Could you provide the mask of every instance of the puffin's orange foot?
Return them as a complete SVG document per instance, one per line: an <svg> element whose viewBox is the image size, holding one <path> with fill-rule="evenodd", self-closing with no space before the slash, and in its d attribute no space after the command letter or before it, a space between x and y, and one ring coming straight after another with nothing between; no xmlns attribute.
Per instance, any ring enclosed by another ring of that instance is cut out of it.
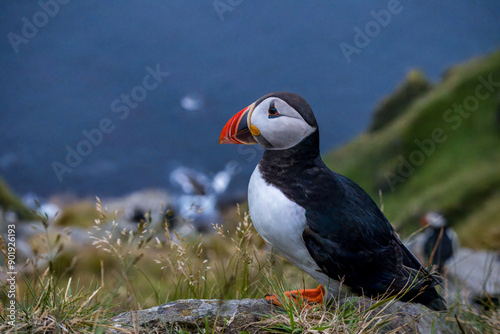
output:
<svg viewBox="0 0 500 334"><path fill-rule="evenodd" d="M305 289L288 291L284 292L285 296L290 299L295 301L301 307L311 303L322 303L325 295L325 289L320 285L315 289ZM282 304L278 301L278 297L275 295L266 295L266 300L273 304L282 308Z"/></svg>

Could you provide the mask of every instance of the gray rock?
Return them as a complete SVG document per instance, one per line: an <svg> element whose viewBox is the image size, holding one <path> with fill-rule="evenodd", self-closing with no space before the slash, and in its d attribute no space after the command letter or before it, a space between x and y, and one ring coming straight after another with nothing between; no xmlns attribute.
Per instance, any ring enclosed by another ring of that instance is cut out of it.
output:
<svg viewBox="0 0 500 334"><path fill-rule="evenodd" d="M116 329L110 332L118 333L128 330L134 333L134 323L138 326L140 333L167 333L180 329L191 333L206 332L222 332L228 334L241 332L258 333L263 331L258 323L265 315L269 315L276 311L276 307L272 306L264 299L222 300L197 300L191 299L171 302L151 309L123 313L112 318L111 322ZM372 314L380 318L379 322L384 322L379 332L427 334L432 332L433 327L436 334L453 332L444 323L444 315L432 312L418 305L399 302L395 302L378 307ZM346 298L341 304L349 301L358 307L369 308L374 302L366 298ZM380 317L385 314L389 317Z"/></svg>
<svg viewBox="0 0 500 334"><path fill-rule="evenodd" d="M494 295L500 294L500 262L498 252L476 251L466 248L462 248L457 252L456 256L447 263L448 270L446 276L452 288L450 290L457 290L461 299L471 299L480 297L487 294Z"/></svg>
<svg viewBox="0 0 500 334"><path fill-rule="evenodd" d="M375 318L379 318L378 322L386 322L376 333L407 334L424 334L433 333L437 334L452 333L456 332L453 324L447 323L445 317L445 313L432 311L421 305L406 302L394 301L380 306L372 312L371 316ZM366 297L348 297L340 303L352 302L360 309L366 312L376 302Z"/></svg>
<svg viewBox="0 0 500 334"><path fill-rule="evenodd" d="M195 333L202 331L208 322L210 327L205 330L210 333L215 326L217 332L222 331L225 333L238 333L246 326L257 322L265 315L271 313L272 307L265 299L219 300L215 299L207 300L202 300L190 299L188 300L179 300L148 309L135 312L126 312L115 316L112 320L113 326L122 329L133 329L134 322L140 326L140 333L168 333L178 328ZM250 326L243 330L254 332L259 328ZM116 330L112 333L121 333Z"/></svg>
<svg viewBox="0 0 500 334"><path fill-rule="evenodd" d="M484 251L474 250L467 248L460 248L455 251L455 255L446 262L445 270L441 274L445 281L447 292L446 298L449 302L472 301L478 299L482 299L488 296L500 296L500 253L497 251ZM425 237L424 233L421 233L405 243L409 248L419 259L423 264L428 263L423 255L423 246Z"/></svg>

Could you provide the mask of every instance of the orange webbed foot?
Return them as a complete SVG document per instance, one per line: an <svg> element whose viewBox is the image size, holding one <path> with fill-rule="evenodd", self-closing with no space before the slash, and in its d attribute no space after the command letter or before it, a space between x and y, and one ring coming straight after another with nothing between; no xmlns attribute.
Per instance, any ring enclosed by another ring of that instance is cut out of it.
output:
<svg viewBox="0 0 500 334"><path fill-rule="evenodd" d="M313 303L322 303L324 299L325 295L325 291L321 284L315 289L305 289L288 291L284 292L285 296L290 299L295 301L300 307ZM283 307L281 303L276 295L269 295L265 297L267 301L279 307Z"/></svg>

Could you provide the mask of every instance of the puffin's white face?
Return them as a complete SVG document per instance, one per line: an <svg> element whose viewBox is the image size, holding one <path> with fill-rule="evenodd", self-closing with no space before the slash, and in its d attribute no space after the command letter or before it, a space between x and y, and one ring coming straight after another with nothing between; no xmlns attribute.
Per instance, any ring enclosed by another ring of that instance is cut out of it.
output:
<svg viewBox="0 0 500 334"><path fill-rule="evenodd" d="M268 150L285 150L294 147L314 132L317 131L316 121L310 107L305 100L296 94L283 92L277 92L268 94L234 115L225 125L222 131L219 139L219 143L252 144L258 143Z"/></svg>
<svg viewBox="0 0 500 334"><path fill-rule="evenodd" d="M432 228L441 228L446 226L446 221L444 217L440 214L435 212L427 213L424 217L424 223L428 223Z"/></svg>
<svg viewBox="0 0 500 334"><path fill-rule="evenodd" d="M261 146L267 149L276 150L288 149L296 145L317 129L308 124L296 110L287 103L281 99L276 97L270 97L260 102L255 108L251 104L248 116L248 125L253 136Z"/></svg>

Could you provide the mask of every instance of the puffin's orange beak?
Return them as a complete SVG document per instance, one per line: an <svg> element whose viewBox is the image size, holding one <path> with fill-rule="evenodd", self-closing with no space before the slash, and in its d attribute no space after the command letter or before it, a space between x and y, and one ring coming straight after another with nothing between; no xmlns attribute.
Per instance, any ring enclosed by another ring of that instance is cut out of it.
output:
<svg viewBox="0 0 500 334"><path fill-rule="evenodd" d="M240 144L244 144L249 145L257 143L250 130L251 126L249 122L250 117L253 110L254 104L253 104L242 110L233 116L225 125L221 133L219 140L219 144L225 144L229 143ZM255 127L254 132L258 131Z"/></svg>
<svg viewBox="0 0 500 334"><path fill-rule="evenodd" d="M427 219L427 215L423 215L425 216L421 217L420 224L421 226L425 226L429 225L429 223Z"/></svg>

